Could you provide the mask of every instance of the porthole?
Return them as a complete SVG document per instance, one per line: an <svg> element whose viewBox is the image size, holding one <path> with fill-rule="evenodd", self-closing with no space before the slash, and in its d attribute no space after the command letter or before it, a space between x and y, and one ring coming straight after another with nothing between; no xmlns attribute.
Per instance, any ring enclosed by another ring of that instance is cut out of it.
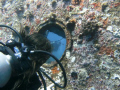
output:
<svg viewBox="0 0 120 90"><path fill-rule="evenodd" d="M71 38L69 31L66 30L68 29L64 28L67 26L60 24L58 24L60 23L56 21L52 22L47 21L46 23L39 25L38 29L38 33L40 33L44 35L50 42L52 47L52 51L51 53L57 57L60 61L65 57L65 53L68 48L70 48ZM45 64L47 64L47 66L52 66L50 65L54 66L52 65L57 63L56 62L52 57L50 57Z"/></svg>

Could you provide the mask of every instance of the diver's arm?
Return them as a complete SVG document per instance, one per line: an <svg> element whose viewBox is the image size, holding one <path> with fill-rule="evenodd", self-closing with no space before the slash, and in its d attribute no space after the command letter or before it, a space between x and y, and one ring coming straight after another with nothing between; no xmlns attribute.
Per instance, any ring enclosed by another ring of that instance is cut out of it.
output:
<svg viewBox="0 0 120 90"><path fill-rule="evenodd" d="M11 76L12 70L11 66L9 62L11 60L11 56L10 55L6 55L1 52L0 53L0 88L4 87L7 83L9 80Z"/></svg>

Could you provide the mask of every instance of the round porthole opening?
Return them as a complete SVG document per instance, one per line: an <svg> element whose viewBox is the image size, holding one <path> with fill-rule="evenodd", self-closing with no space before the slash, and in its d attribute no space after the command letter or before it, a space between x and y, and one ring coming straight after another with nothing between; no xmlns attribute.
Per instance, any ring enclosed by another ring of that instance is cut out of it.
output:
<svg viewBox="0 0 120 90"><path fill-rule="evenodd" d="M51 53L55 56L56 56L60 61L63 56L66 49L66 44L67 40L66 42L66 36L64 30L61 28L62 27L56 24L48 24L44 26L39 30L39 34L40 33L46 37L50 42L52 47L52 49ZM51 57L47 60L46 64L51 64L57 62Z"/></svg>

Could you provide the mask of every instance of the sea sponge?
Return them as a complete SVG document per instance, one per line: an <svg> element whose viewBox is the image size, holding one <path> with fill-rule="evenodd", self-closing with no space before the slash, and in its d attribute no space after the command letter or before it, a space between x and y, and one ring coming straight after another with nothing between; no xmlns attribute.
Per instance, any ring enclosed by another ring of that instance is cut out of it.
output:
<svg viewBox="0 0 120 90"><path fill-rule="evenodd" d="M80 30L80 36L89 35L89 34L94 35L96 31L98 31L99 26L98 26L97 22L93 21L86 22L88 21L85 20L83 21L82 22Z"/></svg>

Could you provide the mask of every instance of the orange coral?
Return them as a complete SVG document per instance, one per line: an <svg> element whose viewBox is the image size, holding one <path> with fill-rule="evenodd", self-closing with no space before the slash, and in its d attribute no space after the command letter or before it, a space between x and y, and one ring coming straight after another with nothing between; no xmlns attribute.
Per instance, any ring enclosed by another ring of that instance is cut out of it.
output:
<svg viewBox="0 0 120 90"><path fill-rule="evenodd" d="M84 0L73 0L71 1L72 5L79 5L79 3L81 7L82 6L84 5Z"/></svg>
<svg viewBox="0 0 120 90"><path fill-rule="evenodd" d="M112 47L108 47L102 46L100 49L99 54L104 54L111 55L111 53L115 52L110 48Z"/></svg>
<svg viewBox="0 0 120 90"><path fill-rule="evenodd" d="M93 13L89 13L88 16L89 18L90 16L91 20L95 19L96 17L95 16L95 12L91 12Z"/></svg>
<svg viewBox="0 0 120 90"><path fill-rule="evenodd" d="M40 23L40 19L36 19L35 21L37 25L38 24Z"/></svg>
<svg viewBox="0 0 120 90"><path fill-rule="evenodd" d="M78 5L80 0L73 0L71 1L72 5Z"/></svg>
<svg viewBox="0 0 120 90"><path fill-rule="evenodd" d="M96 2L98 3L93 3L91 4L95 7L93 8L97 10L97 11L101 11L102 7L100 2Z"/></svg>
<svg viewBox="0 0 120 90"><path fill-rule="evenodd" d="M106 27L108 23L108 19L109 21L108 16L103 22L103 27Z"/></svg>
<svg viewBox="0 0 120 90"><path fill-rule="evenodd" d="M57 67L56 65L51 71L52 71L52 74L58 74L59 72L58 68Z"/></svg>
<svg viewBox="0 0 120 90"><path fill-rule="evenodd" d="M79 8L81 11L84 5L84 0L71 0L71 4L74 5L80 5L80 8Z"/></svg>
<svg viewBox="0 0 120 90"><path fill-rule="evenodd" d="M115 3L114 5L115 7L120 6L120 3Z"/></svg>
<svg viewBox="0 0 120 90"><path fill-rule="evenodd" d="M84 0L80 0L80 6L84 6Z"/></svg>
<svg viewBox="0 0 120 90"><path fill-rule="evenodd" d="M84 6L84 0L81 0L80 4L80 8L78 9L82 10Z"/></svg>
<svg viewBox="0 0 120 90"><path fill-rule="evenodd" d="M74 18L69 21L72 23L76 23L76 19Z"/></svg>

